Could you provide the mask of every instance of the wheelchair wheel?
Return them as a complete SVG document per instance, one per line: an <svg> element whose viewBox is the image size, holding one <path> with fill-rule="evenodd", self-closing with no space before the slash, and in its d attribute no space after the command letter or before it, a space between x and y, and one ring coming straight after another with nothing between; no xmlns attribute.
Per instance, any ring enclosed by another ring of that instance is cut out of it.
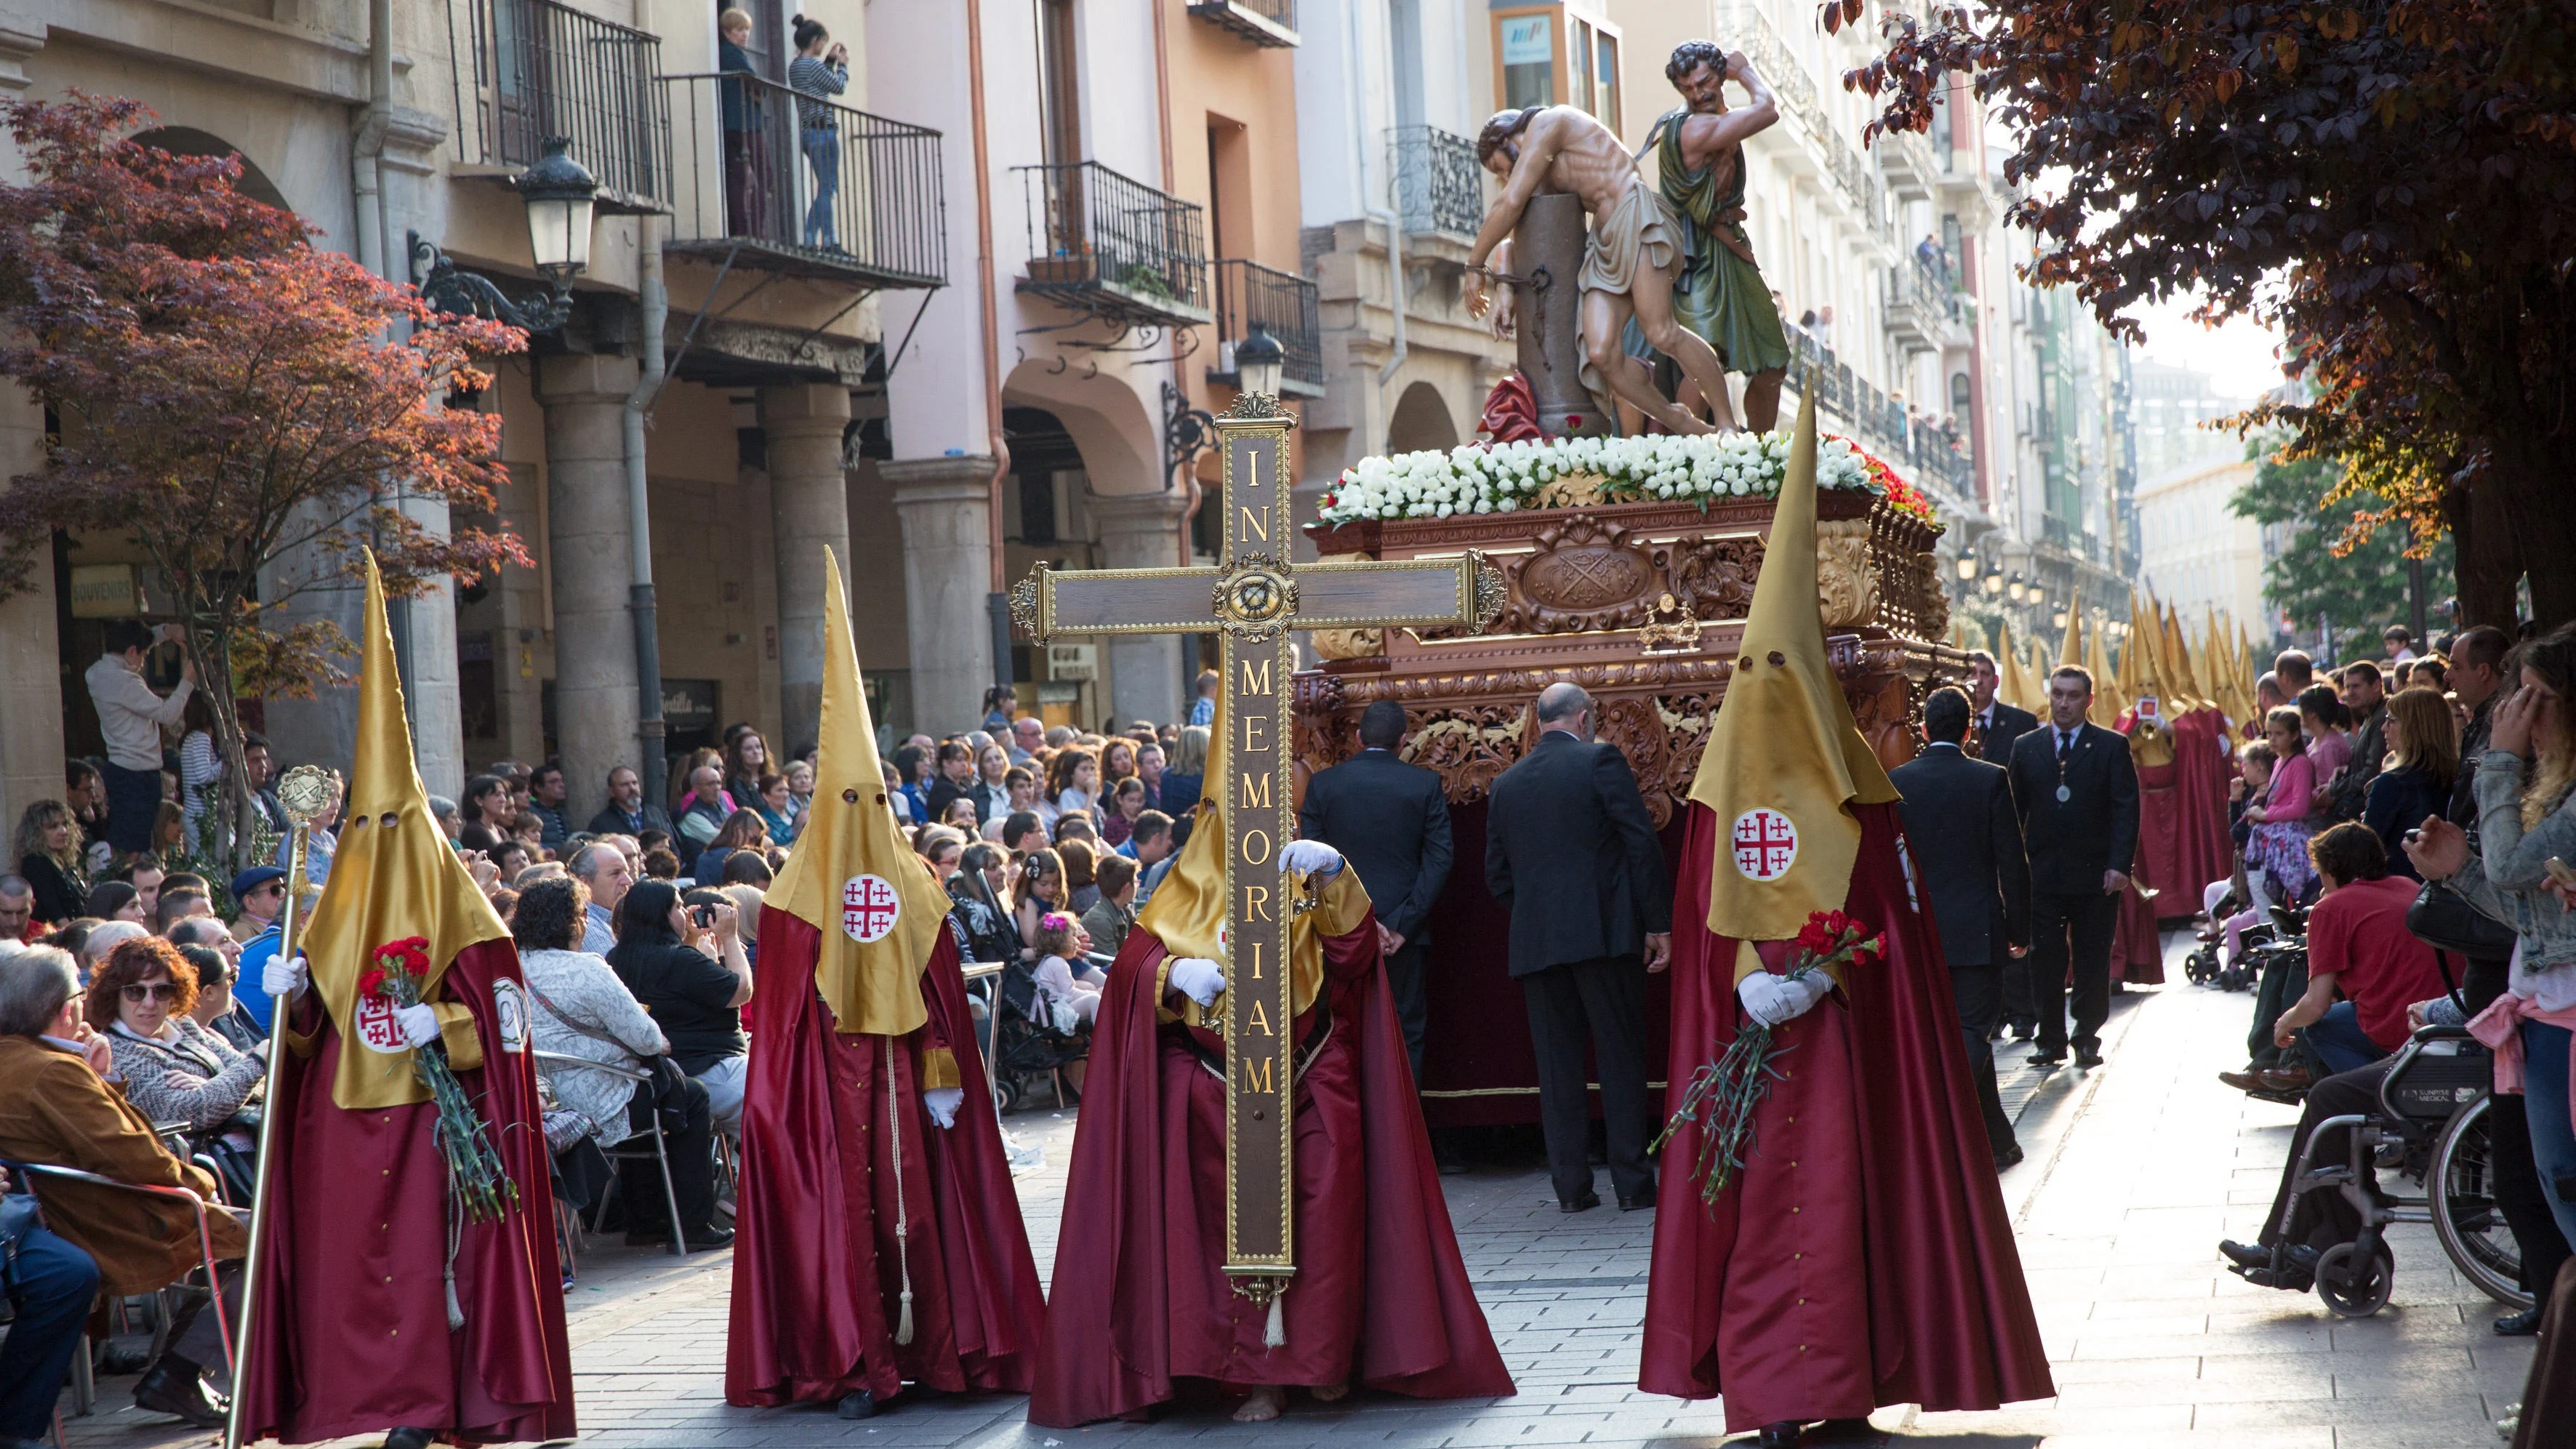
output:
<svg viewBox="0 0 2576 1449"><path fill-rule="evenodd" d="M2502 1305L2519 1309L2532 1307L2533 1297L2520 1289L2520 1248L2495 1201L2488 1143L2489 1099L2482 1097L2454 1115L2436 1144L2427 1181L2435 1231L2449 1259L2477 1288Z"/></svg>
<svg viewBox="0 0 2576 1449"><path fill-rule="evenodd" d="M2394 1287L2393 1257L2383 1242L2360 1279L2346 1284L2342 1277L2354 1270L2357 1244L2346 1241L2329 1248L2319 1260L2314 1283L2319 1296L2336 1315L2348 1318L2367 1318L2377 1313L2388 1302Z"/></svg>

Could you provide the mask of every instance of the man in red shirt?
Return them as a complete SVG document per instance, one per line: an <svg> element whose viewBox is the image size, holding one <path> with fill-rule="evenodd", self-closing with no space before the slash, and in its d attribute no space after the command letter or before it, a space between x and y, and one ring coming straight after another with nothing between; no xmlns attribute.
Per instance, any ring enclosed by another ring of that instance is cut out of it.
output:
<svg viewBox="0 0 2576 1449"><path fill-rule="evenodd" d="M2309 977L2306 992L2275 1021L2274 1040L2286 1049L2303 1027L2309 1048L2330 1074L2350 1071L2388 1056L2408 1039L2408 1006L2442 994L2445 990L2432 949L2405 928L2405 916L2416 895L2415 882L2388 876L2385 852L2375 832L2354 822L2327 829L2309 844L2325 893L2310 914L2307 931Z"/></svg>

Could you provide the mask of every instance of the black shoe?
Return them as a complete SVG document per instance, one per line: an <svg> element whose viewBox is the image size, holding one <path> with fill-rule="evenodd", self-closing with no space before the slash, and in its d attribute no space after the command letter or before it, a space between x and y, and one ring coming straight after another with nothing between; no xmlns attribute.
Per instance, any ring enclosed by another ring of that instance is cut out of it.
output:
<svg viewBox="0 0 2576 1449"><path fill-rule="evenodd" d="M880 1410L872 1393L866 1390L857 1390L843 1396L838 1402L837 1411L838 1417L845 1420L860 1420L874 1417Z"/></svg>
<svg viewBox="0 0 2576 1449"><path fill-rule="evenodd" d="M2258 1244L2248 1244L2230 1240L2222 1240L2219 1245L2220 1254L2236 1266L2246 1268L2269 1267L2272 1261L2272 1254L2269 1247Z"/></svg>
<svg viewBox="0 0 2576 1449"><path fill-rule="evenodd" d="M145 1374L133 1392L136 1407L147 1412L175 1417L199 1429L220 1429L226 1425L226 1410L222 1403L207 1391L198 1366L175 1354L164 1354Z"/></svg>
<svg viewBox="0 0 2576 1449"><path fill-rule="evenodd" d="M428 1429L412 1427L396 1427L388 1432L383 1441L383 1449L428 1449L434 1441L434 1434Z"/></svg>
<svg viewBox="0 0 2576 1449"><path fill-rule="evenodd" d="M1629 1212L1653 1209L1656 1205L1656 1198L1654 1193L1650 1191L1638 1196L1620 1195L1617 1200L1620 1211Z"/></svg>
<svg viewBox="0 0 2576 1449"><path fill-rule="evenodd" d="M698 1233L689 1234L685 1239L685 1247L691 1252L714 1251L728 1247L734 1242L736 1234L733 1230L711 1227Z"/></svg>
<svg viewBox="0 0 2576 1449"><path fill-rule="evenodd" d="M2492 1330L2498 1337L2534 1336L2539 1332L2544 1311L2543 1306L2537 1304L2531 1308L2501 1317L2492 1322Z"/></svg>
<svg viewBox="0 0 2576 1449"><path fill-rule="evenodd" d="M1758 1449L1796 1449L1802 1439L1803 1424L1799 1421L1782 1421L1765 1425L1760 1431L1757 1443Z"/></svg>
<svg viewBox="0 0 2576 1449"><path fill-rule="evenodd" d="M2078 1049L2074 1058L2076 1066L2080 1069L2090 1070L2101 1067L2105 1061L2098 1050Z"/></svg>
<svg viewBox="0 0 2576 1449"><path fill-rule="evenodd" d="M2055 1069L2063 1065L2064 1059L2062 1055L2051 1054L2043 1050L2027 1059L2026 1066L2031 1069Z"/></svg>
<svg viewBox="0 0 2576 1449"><path fill-rule="evenodd" d="M1998 1173L2010 1169L2025 1160L2025 1151L2015 1142L1995 1154L1995 1165Z"/></svg>
<svg viewBox="0 0 2576 1449"><path fill-rule="evenodd" d="M1587 1191L1581 1197L1568 1201L1560 1201L1560 1212L1566 1214L1579 1213L1600 1206L1600 1200L1597 1193Z"/></svg>
<svg viewBox="0 0 2576 1449"><path fill-rule="evenodd" d="M1878 1432L1866 1417L1825 1420L1805 1436L1810 1440L1828 1442L1847 1442L1878 1437Z"/></svg>
<svg viewBox="0 0 2576 1449"><path fill-rule="evenodd" d="M95 1368L99 1374L117 1376L139 1373L149 1367L152 1361L148 1344L118 1343L110 1342Z"/></svg>

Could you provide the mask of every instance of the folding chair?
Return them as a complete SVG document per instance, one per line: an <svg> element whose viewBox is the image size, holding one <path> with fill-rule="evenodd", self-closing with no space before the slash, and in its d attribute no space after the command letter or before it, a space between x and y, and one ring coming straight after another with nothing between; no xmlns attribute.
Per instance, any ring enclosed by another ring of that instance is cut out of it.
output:
<svg viewBox="0 0 2576 1449"><path fill-rule="evenodd" d="M230 1322L222 1300L209 1218L203 1197L184 1187L126 1183L84 1170L45 1164L9 1161L4 1164L14 1174L94 1185L185 1202L196 1220L202 1267L217 1324L228 1377L235 1375L235 1349ZM87 1351L74 1355L73 1372L76 1415L86 1415L95 1404L95 1386ZM58 1449L63 1439L58 1413L54 1430Z"/></svg>
<svg viewBox="0 0 2576 1449"><path fill-rule="evenodd" d="M674 1185L669 1166L664 1136L657 1123L612 1142L601 1142L601 1150L613 1162L650 1160L657 1164L665 1191L672 1253L685 1260L687 1254ZM644 1086L654 1081L651 1073L563 1053L536 1051L532 1055L538 1072L569 1067L605 1072ZM612 1174L593 1218L593 1232L619 1188L621 1175ZM650 1138L649 1156L637 1139Z"/></svg>

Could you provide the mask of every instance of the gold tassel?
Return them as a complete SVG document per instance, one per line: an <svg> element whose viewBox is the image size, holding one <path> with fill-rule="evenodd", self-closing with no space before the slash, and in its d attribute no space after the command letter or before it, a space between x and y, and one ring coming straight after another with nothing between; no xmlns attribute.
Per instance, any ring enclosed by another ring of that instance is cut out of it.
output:
<svg viewBox="0 0 2576 1449"><path fill-rule="evenodd" d="M913 1293L907 1285L901 1294L898 1324L894 1339L897 1345L908 1345L913 1341L914 1331ZM908 1285L908 1269L905 1277Z"/></svg>
<svg viewBox="0 0 2576 1449"><path fill-rule="evenodd" d="M901 1285L899 1315L894 1341L898 1345L909 1345L914 1338L913 1293L908 1264L908 1202L904 1195L901 1123L902 1107L897 1095L896 1075L894 1069L894 1038L886 1037L884 1060L889 1102L889 1126L892 1140L897 1216L898 1259Z"/></svg>
<svg viewBox="0 0 2576 1449"><path fill-rule="evenodd" d="M1270 1298L1264 1342L1265 1348L1274 1349L1286 1347L1287 1339L1284 1317L1284 1286Z"/></svg>

